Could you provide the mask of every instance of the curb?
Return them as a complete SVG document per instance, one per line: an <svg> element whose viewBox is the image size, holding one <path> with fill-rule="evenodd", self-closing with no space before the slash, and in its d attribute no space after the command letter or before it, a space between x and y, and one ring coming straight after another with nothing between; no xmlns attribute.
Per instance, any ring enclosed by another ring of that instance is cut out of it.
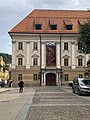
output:
<svg viewBox="0 0 90 120"><path fill-rule="evenodd" d="M8 89L4 90L0 90L0 93L6 92L10 90L11 89Z"/></svg>

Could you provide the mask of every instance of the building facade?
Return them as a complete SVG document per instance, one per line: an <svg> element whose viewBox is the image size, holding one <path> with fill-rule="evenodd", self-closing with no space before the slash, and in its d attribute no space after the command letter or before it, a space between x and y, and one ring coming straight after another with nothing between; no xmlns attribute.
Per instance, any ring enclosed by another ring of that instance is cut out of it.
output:
<svg viewBox="0 0 90 120"><path fill-rule="evenodd" d="M11 37L12 41L12 66L11 75L13 83L13 85L17 85L18 81L20 80L24 80L25 84L28 86L40 86L38 85L45 86L53 86L58 85L56 86L67 85L69 81L74 79L74 77L84 77L85 69L87 62L90 58L90 54L86 55L78 52L81 48L81 47L77 45L78 31L81 25L82 25L90 19L90 12L88 11L68 10L34 10L23 20L12 29L8 32Z"/></svg>

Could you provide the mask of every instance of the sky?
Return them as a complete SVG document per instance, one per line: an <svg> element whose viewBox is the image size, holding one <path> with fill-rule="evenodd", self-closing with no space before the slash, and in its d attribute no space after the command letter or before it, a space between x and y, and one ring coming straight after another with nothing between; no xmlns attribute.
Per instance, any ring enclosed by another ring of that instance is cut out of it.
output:
<svg viewBox="0 0 90 120"><path fill-rule="evenodd" d="M90 0L0 0L0 53L5 53L12 54L12 46L11 39L8 33L10 30L22 20L35 9L49 9L58 10L56 9L61 10L86 10L90 9Z"/></svg>

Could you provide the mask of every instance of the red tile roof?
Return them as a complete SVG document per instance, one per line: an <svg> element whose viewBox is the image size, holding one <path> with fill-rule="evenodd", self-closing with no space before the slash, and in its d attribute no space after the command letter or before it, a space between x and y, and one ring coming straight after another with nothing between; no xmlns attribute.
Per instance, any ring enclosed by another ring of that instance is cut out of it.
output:
<svg viewBox="0 0 90 120"><path fill-rule="evenodd" d="M24 19L8 32L11 33L77 33L79 29L80 25L84 24L87 20L90 20L90 11L76 10L35 10L33 11ZM35 30L35 29L34 25L37 24L42 24L42 29L40 30ZM50 29L50 25L53 25L51 24L56 24L57 26L57 30L52 30ZM66 30L65 25L73 25L73 29L71 30Z"/></svg>

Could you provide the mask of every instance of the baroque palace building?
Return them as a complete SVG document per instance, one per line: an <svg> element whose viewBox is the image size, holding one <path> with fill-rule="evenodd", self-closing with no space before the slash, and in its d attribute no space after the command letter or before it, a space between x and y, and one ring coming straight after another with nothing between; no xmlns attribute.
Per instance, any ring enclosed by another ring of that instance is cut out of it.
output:
<svg viewBox="0 0 90 120"><path fill-rule="evenodd" d="M12 64L11 75L14 87L17 84L19 80L23 80L27 86L32 86L30 85L35 86L33 85L40 86L38 85L45 86L55 86L68 85L68 82L76 77L84 77L85 69L87 62L90 58L90 57L89 53L88 55L82 53L78 53L81 48L78 44L77 46L78 31L81 25L82 25L89 20L90 20L90 11L74 10L33 10L33 11L12 29L8 32L11 37L12 41Z"/></svg>

